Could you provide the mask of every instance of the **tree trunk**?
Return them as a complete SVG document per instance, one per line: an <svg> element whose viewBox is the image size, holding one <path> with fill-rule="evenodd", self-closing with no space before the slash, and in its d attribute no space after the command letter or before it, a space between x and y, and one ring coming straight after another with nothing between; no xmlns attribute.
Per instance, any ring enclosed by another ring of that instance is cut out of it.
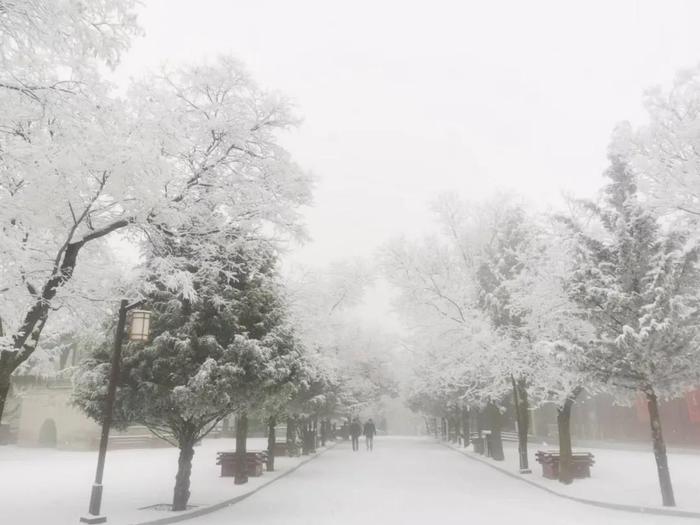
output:
<svg viewBox="0 0 700 525"><path fill-rule="evenodd" d="M100 229L92 231L84 236L80 241L70 242L57 255L57 261L52 270L51 274L43 285L40 292L32 287L31 291L35 301L26 313L19 328L12 337L14 351L0 351L0 372L10 374L33 354L37 347L38 342L49 315L52 300L56 295L60 288L72 278L79 254L84 245L95 239L101 238L130 224L132 219L121 219ZM0 421L2 418L7 392L0 400Z"/></svg>
<svg viewBox="0 0 700 525"><path fill-rule="evenodd" d="M13 336L13 341L14 351L4 350L0 351L0 422L2 419L7 399L10 389L11 375L17 368L33 354L48 316L48 307L45 309L37 309L36 304L30 312L33 322L31 326L33 330L31 334ZM29 329L29 325L26 319L23 327Z"/></svg>
<svg viewBox="0 0 700 525"><path fill-rule="evenodd" d="M275 429L276 423L276 419L274 416L270 416L268 423L268 447L267 466L266 464L267 471L274 471L274 455L276 439L276 434Z"/></svg>
<svg viewBox="0 0 700 525"><path fill-rule="evenodd" d="M2 422L2 418L6 401L9 395L12 370L9 362L14 356L12 353L4 351L6 352L0 352L0 425ZM0 337L5 336L3 326L2 319L0 316Z"/></svg>
<svg viewBox="0 0 700 525"><path fill-rule="evenodd" d="M309 455L308 440L308 422L307 418L303 418L300 423L299 427L301 436L301 455Z"/></svg>
<svg viewBox="0 0 700 525"><path fill-rule="evenodd" d="M11 383L11 375L12 371L8 369L0 368L0 423L2 423L2 416L4 412L5 404L9 394Z"/></svg>
<svg viewBox="0 0 700 525"><path fill-rule="evenodd" d="M484 429L484 425L485 413L486 409L482 407L483 408L478 408L475 415L476 429L479 438L482 438L482 433Z"/></svg>
<svg viewBox="0 0 700 525"><path fill-rule="evenodd" d="M513 399L516 412L516 416L518 435L518 445L520 473L530 473L528 461L528 428L529 424L528 403L527 389L523 380L516 381L512 375L511 377L513 392Z"/></svg>
<svg viewBox="0 0 700 525"><path fill-rule="evenodd" d="M469 407L463 409L463 432L464 438L463 445L465 448L469 446L471 437L470 427L470 423L471 413Z"/></svg>
<svg viewBox="0 0 700 525"><path fill-rule="evenodd" d="M495 461L504 461L504 454L501 434L502 426L502 416L499 407L493 402L489 403L490 411L490 428L491 432L489 440L491 456Z"/></svg>
<svg viewBox="0 0 700 525"><path fill-rule="evenodd" d="M321 446L325 448L326 442L329 439L330 423L327 419L322 419L321 422Z"/></svg>
<svg viewBox="0 0 700 525"><path fill-rule="evenodd" d="M248 422L246 413L241 413L237 419L236 428L236 466L234 476L234 484L238 485L248 483L246 448L248 426Z"/></svg>
<svg viewBox="0 0 700 525"><path fill-rule="evenodd" d="M15 369L32 355L36 349L39 339L47 320L50 310L51 301L55 296L61 286L71 279L76 262L78 254L84 243L68 243L59 266L55 267L52 274L45 283L40 294L35 295L36 299L25 315L19 328L12 337L13 341L13 351L3 350L0 354L0 375L9 377ZM7 393L0 391L0 420L2 419Z"/></svg>
<svg viewBox="0 0 700 525"><path fill-rule="evenodd" d="M297 429L296 427L297 423L296 419L292 416L288 416L287 421L287 449L289 457L294 457L298 456L298 449L296 439L297 433Z"/></svg>
<svg viewBox="0 0 700 525"><path fill-rule="evenodd" d="M317 449L318 429L318 416L314 415L312 419L312 422L310 430L311 431L310 438L310 452L315 453Z"/></svg>
<svg viewBox="0 0 700 525"><path fill-rule="evenodd" d="M178 461L178 468L173 496L172 511L181 511L186 510L190 495L190 478L192 467L192 461L194 454L194 440L193 436L186 436L179 444L180 451Z"/></svg>
<svg viewBox="0 0 700 525"><path fill-rule="evenodd" d="M573 470L572 443L570 425L571 411L576 398L583 389L577 386L567 397L563 405L557 408L557 417L560 461L559 459L559 482L566 484L570 484L573 480Z"/></svg>
<svg viewBox="0 0 700 525"><path fill-rule="evenodd" d="M305 455L308 454L307 446L306 433L306 428L307 422L306 418L302 417L297 417L295 424L297 431L295 437L297 444L298 449L301 455Z"/></svg>
<svg viewBox="0 0 700 525"><path fill-rule="evenodd" d="M645 390L647 399L654 453L656 462L659 481L662 497L662 502L663 506L675 506L675 501L668 463L665 444L663 439L661 422L658 405L658 401L653 387L649 386Z"/></svg>

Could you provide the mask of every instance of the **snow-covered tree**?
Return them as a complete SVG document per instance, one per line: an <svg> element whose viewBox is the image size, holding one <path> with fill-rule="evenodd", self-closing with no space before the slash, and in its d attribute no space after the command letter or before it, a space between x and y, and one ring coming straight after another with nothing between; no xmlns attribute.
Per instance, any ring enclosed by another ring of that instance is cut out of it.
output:
<svg viewBox="0 0 700 525"><path fill-rule="evenodd" d="M508 387L500 375L494 374L493 358L496 354L494 335L485 321L480 329L462 333L456 331L441 334L414 330L410 339L414 343L410 355L411 373L405 386L407 403L410 408L425 415L444 419L463 436L465 446L469 443L471 418L478 420L477 410L483 410L503 397ZM480 432L481 427L477 427L475 431Z"/></svg>
<svg viewBox="0 0 700 525"><path fill-rule="evenodd" d="M110 147L115 147L115 165L124 160L119 124L118 103L104 98L107 86L99 80L99 67L104 64L114 66L139 29L135 22L134 0L59 1L19 0L0 4L0 316L3 326L0 342L0 418L10 383L9 374L27 360L35 349L58 287L70 280L74 265L66 244L79 239L70 232L81 222L89 222L84 205L94 197L95 176L112 164L110 160L95 162ZM99 237L97 230L79 232L86 244L90 236ZM105 141L114 132L114 141ZM86 250L97 256L97 250Z"/></svg>
<svg viewBox="0 0 700 525"><path fill-rule="evenodd" d="M453 416L458 406L483 408L501 399L506 385L499 360L501 342L497 338L485 313L479 306L479 289L477 275L482 258L482 250L486 237L479 221L482 217L471 215L453 199L444 199L438 207L444 234L429 237L420 242L410 242L404 239L395 240L383 249L382 260L385 276L398 291L396 309L410 331L406 343L414 352L414 376L406 389L414 407L420 405L431 407L432 416L445 417L448 406ZM443 408L438 410L439 403L443 403Z"/></svg>
<svg viewBox="0 0 700 525"><path fill-rule="evenodd" d="M700 309L698 294L700 276L697 265L698 249L688 233L663 224L644 205L639 196L635 178L622 158L612 155L605 175L609 179L600 204L584 203L589 228L585 230L581 220L570 219L569 223L576 245L574 272L566 286L570 297L584 308L597 333L593 344L583 346L581 357L586 371L597 377L600 382L643 393L647 401L654 450L663 502L667 507L675 504L658 406L659 398L676 396L698 380Z"/></svg>
<svg viewBox="0 0 700 525"><path fill-rule="evenodd" d="M504 372L511 383L518 430L520 472L529 472L527 446L529 418L528 388L542 360L533 351L534 337L522 319L523 312L513 306L511 283L520 277L531 251L537 229L532 219L528 217L523 207L509 199L499 199L487 205L482 212L488 219L486 223L489 240L483 245L481 261L477 274L477 280L480 288L479 303L490 319L495 331L503 340L501 358Z"/></svg>
<svg viewBox="0 0 700 525"><path fill-rule="evenodd" d="M391 368L391 348L397 344L378 324L373 324L360 317L354 309L359 303L366 287L372 282L371 273L363 262L358 260L336 262L323 269L296 269L288 276L289 299L295 326L304 345L313 356L317 391L323 391L324 400L307 392L301 397L314 399L312 403L302 402L298 409L304 414L314 407L327 416L334 414L348 416L377 401L382 395L395 393L395 384ZM321 390L321 383L327 386Z"/></svg>
<svg viewBox="0 0 700 525"><path fill-rule="evenodd" d="M115 409L115 425L141 424L180 449L173 501L173 510L184 510L189 497L190 475L195 443L209 433L219 421L233 412L245 415L269 395L273 395L295 375L301 351L285 319L285 310L274 275L274 258L259 256L265 250L262 245L220 254L218 266L204 270L191 245L171 248L190 261L180 269L191 274L192 300L173 290L155 273L146 294L147 305L153 312L152 342L146 345L132 344L124 356ZM104 348L84 362L75 382L75 402L93 418L102 420L109 369L109 348Z"/></svg>
<svg viewBox="0 0 700 525"><path fill-rule="evenodd" d="M79 257L98 257L106 239L118 233L143 246L162 246L165 238L187 234L201 252L254 237L300 235L297 207L309 200L309 181L279 144L275 133L296 123L285 100L259 88L236 60L224 57L210 63L168 70L135 83L123 100L95 75L79 82L76 90L45 98L37 118L10 117L0 125L0 277L3 287L0 304L5 334L0 351L0 411L11 373L33 353L50 312L58 305L68 303L81 291L69 288L80 273ZM180 286L184 296L192 292L191 284L167 251L160 250L156 270ZM76 53L89 55L91 50L76 48ZM14 73L21 79L21 67Z"/></svg>
<svg viewBox="0 0 700 525"><path fill-rule="evenodd" d="M278 350L287 348L286 355L294 358L288 365L288 372L266 387L254 403L252 413L266 422L267 427L268 447L267 470L274 471L274 448L277 441L276 428L280 421L287 421L287 453L291 456L297 455L298 450L296 437L295 420L292 415L304 410L299 408L307 398L314 397L324 401L328 399L332 387L320 379L319 375L321 371L315 364L314 355L302 346L295 334L289 332L284 340L279 340L276 346ZM319 392L313 396L308 396L310 391Z"/></svg>
<svg viewBox="0 0 700 525"><path fill-rule="evenodd" d="M552 403L556 406L560 457L559 466L559 481L569 484L573 481L572 449L570 423L572 406L585 387L589 393L595 391L595 383L580 365L578 361L585 345L590 344L594 336L592 325L585 319L585 310L570 299L567 292L567 284L573 270L573 249L557 221L549 229L542 228L532 239L528 250L521 256L522 266L516 278L508 281L510 306L520 320L522 332L527 334L530 341L529 358L534 365L528 375L530 389L539 403Z"/></svg>
<svg viewBox="0 0 700 525"><path fill-rule="evenodd" d="M679 71L671 88L666 92L659 87L648 90L644 100L648 118L647 123L635 129L628 123L622 123L617 129L611 146L614 153L627 161L629 167L637 177L640 190L645 196L646 204L662 213L674 213L697 222L700 212L700 66Z"/></svg>

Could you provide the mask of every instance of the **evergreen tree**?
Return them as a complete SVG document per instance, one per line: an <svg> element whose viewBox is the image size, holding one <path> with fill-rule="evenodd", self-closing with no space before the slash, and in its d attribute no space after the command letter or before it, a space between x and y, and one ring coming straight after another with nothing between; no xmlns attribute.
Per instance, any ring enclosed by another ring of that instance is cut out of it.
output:
<svg viewBox="0 0 700 525"><path fill-rule="evenodd" d="M180 448L172 510L184 510L189 499L190 475L195 443L207 435L227 415L236 412L242 417L266 396L294 376L294 368L301 352L285 320L284 309L274 272L274 257L257 244L254 250L238 248L226 253L220 250L213 254L194 253L187 243L172 243L167 247L180 256L179 271L188 272L193 285L188 298L173 291L159 279L149 283L147 306L152 312L152 340L147 344L131 344L124 356L115 410L115 424L122 426L135 423L146 425L153 433ZM102 349L84 363L76 379L74 400L92 418L101 420L109 368L109 351Z"/></svg>
<svg viewBox="0 0 700 525"><path fill-rule="evenodd" d="M659 398L677 395L697 380L700 355L697 338L700 319L700 304L697 299L700 276L697 266L698 248L683 231L667 228L645 208L639 198L635 179L625 163L618 157L612 156L610 166L605 175L611 182L604 188L602 204L582 203L592 219L598 219L600 232L587 233L573 220L568 221L576 242L575 267L567 288L571 298L583 307L597 330L595 343L581 348L582 368L604 383L634 391L641 391L647 399L653 445L664 506L675 505L658 407Z"/></svg>

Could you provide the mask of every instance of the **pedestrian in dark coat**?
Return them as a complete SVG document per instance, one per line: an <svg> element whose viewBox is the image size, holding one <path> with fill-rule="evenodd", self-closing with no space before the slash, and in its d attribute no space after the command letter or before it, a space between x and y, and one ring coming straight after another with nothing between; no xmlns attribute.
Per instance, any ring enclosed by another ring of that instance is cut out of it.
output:
<svg viewBox="0 0 700 525"><path fill-rule="evenodd" d="M350 425L350 435L351 435L353 451L359 451L359 437L362 432L362 427L359 418L355 417Z"/></svg>
<svg viewBox="0 0 700 525"><path fill-rule="evenodd" d="M364 425L363 433L366 439L366 450L371 451L373 450L373 439L376 434L376 428L374 423L371 418Z"/></svg>

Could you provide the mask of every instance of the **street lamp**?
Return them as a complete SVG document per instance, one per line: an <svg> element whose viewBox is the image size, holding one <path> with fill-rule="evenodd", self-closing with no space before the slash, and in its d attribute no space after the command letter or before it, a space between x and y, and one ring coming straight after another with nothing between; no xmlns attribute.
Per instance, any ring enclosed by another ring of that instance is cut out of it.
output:
<svg viewBox="0 0 700 525"><path fill-rule="evenodd" d="M127 320L127 314L129 314L128 339L132 341L147 341L150 327L150 312L136 309L142 305L143 300L130 305L127 300L121 300L118 321L115 335L106 402L105 413L103 419L95 480L92 486L88 515L80 517L80 523L96 524L107 522L107 517L100 514L103 485L102 481L110 428L112 422L117 383L119 379L121 359L121 352Z"/></svg>

